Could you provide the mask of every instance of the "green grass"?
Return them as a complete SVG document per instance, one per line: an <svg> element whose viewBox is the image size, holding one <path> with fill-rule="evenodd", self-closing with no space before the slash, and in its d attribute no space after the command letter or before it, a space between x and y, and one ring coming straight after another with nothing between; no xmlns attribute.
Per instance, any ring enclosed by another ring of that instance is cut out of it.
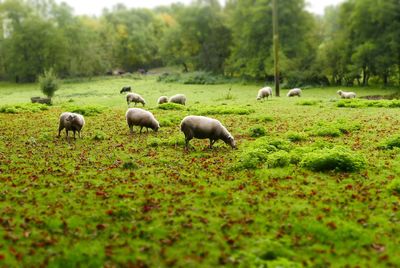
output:
<svg viewBox="0 0 400 268"><path fill-rule="evenodd" d="M0 113L0 267L40 266L61 267L143 266L156 267L176 266L181 267L303 267L400 267L399 239L400 225L400 159L398 143L400 108L373 107L347 108L337 107L337 88L305 89L301 98L286 98L284 89L280 96L264 102L254 100L261 85L222 84L218 85L188 85L156 82L156 77L141 79L116 78L63 83L53 100L54 105L43 110L35 109L18 113ZM238 150L233 150L219 140L211 151L206 140L191 140L191 151L184 151L184 138L179 128L180 121L189 114L205 114L220 120L236 139ZM159 131L139 134L137 126L131 136L125 121L126 103L124 94L119 94L120 87L130 85L148 101L145 109L151 110L162 126ZM29 106L30 97L41 95L37 85L20 85L0 83L0 107ZM58 118L62 112L76 109L87 113L81 139L66 141L65 134L57 138ZM182 109L158 109L157 100L160 95L171 96L180 92L187 96L187 105ZM394 89L386 90L369 88L356 90L358 96L394 93ZM233 98L225 98L230 87Z"/></svg>

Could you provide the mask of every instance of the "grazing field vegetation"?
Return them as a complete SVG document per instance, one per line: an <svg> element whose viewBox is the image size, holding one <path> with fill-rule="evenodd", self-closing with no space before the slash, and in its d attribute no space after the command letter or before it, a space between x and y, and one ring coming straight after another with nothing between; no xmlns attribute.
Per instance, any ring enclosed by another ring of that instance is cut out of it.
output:
<svg viewBox="0 0 400 268"><path fill-rule="evenodd" d="M400 162L399 151L400 109L368 104L368 100L358 101L366 104L361 106L348 106L355 100L339 100L335 88L305 88L301 98L275 97L263 102L255 101L260 85L225 84L215 85L190 85L158 82L156 77L146 76L141 79L117 78L98 78L87 81L64 83L54 96L52 106L27 103L39 90L37 85L0 84L0 266L100 267L113 266L152 267L156 266L207 267L222 265L244 267L289 267L400 266L399 239L400 225ZM180 121L188 114L210 115L221 121L235 138L239 150L233 150L219 140L210 151L207 140L193 140L189 151L184 151L184 137L179 128ZM127 85L146 99L147 107L161 123L160 131L139 134L139 128L131 137L125 119L126 106L125 95L118 91ZM64 111L77 112L85 115L86 124L82 132L82 139L67 141L64 133L57 139L59 114ZM156 103L159 95L171 96L180 92L187 96L187 106L164 104L158 107ZM355 90L359 96L393 94L395 89L364 88ZM374 99L374 103L388 102ZM224 98L229 89L230 98Z"/></svg>

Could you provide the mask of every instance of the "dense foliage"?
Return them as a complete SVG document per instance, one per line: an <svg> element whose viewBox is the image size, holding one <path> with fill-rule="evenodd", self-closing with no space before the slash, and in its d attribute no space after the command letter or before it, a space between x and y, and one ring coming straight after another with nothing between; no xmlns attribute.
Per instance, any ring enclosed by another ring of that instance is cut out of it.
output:
<svg viewBox="0 0 400 268"><path fill-rule="evenodd" d="M200 71L247 79L268 81L273 79L272 34L272 21L271 0L228 0L223 8L217 0L198 0L189 5L177 4L150 9L130 9L119 3L110 10L106 9L100 17L75 16L71 8L65 4L58 4L53 0L4 0L0 6L0 79L31 82L46 69L53 68L60 77L94 76L115 72L134 72L160 66L177 65L185 72ZM288 86L321 85L333 84L338 85L396 84L400 84L400 5L398 0L347 0L339 5L327 8L323 17L312 14L306 10L305 0L282 0L278 2L280 42L281 81Z"/></svg>

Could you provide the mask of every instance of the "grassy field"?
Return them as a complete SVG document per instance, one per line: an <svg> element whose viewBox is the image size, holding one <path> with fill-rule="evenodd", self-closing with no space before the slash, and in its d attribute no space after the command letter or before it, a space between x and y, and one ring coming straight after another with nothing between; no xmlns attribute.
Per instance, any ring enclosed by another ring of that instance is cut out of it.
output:
<svg viewBox="0 0 400 268"><path fill-rule="evenodd" d="M400 155L400 104L396 101L339 101L336 94L338 88L305 89L301 98L273 97L270 101L259 102L255 100L259 86L234 84L214 85L189 85L158 83L151 76L137 80L123 79L94 79L90 81L64 84L57 93L52 107L20 105L29 102L30 97L40 95L36 85L0 84L0 257L0 266L104 267L213 267L217 266L260 267L400 267ZM184 138L178 127L183 117L190 114L200 114L218 118L237 140L238 150L232 150L220 140L211 151L206 140L193 140L190 152L184 151ZM148 101L147 109L151 110L162 126L158 132L130 135L124 117L127 107L124 94L119 94L120 87L130 85ZM79 110L87 116L82 138L67 143L64 135L57 139L58 117L62 111ZM166 110L157 107L156 100L161 95L185 93L189 101L184 109L166 106ZM395 89L355 89L359 96L394 93Z"/></svg>

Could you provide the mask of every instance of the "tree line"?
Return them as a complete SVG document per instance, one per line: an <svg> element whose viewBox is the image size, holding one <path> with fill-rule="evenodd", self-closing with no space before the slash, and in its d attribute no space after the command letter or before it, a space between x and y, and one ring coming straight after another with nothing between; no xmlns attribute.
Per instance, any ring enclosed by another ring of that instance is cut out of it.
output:
<svg viewBox="0 0 400 268"><path fill-rule="evenodd" d="M58 4L53 0L6 0L0 3L0 79L21 82L32 82L46 70L52 69L61 77L83 77L103 75L110 71L118 69L131 72L163 66L179 66L186 72L199 70L227 76L262 81L273 81L272 15L272 0L228 0L223 8L217 0L195 0L191 5L175 4L149 9L131 9L119 4L110 9L104 9L100 17L77 16L66 3ZM324 16L317 16L307 11L305 0L279 0L278 4L280 43L280 70L282 82L291 85L364 85L373 84L400 85L400 0L347 0L339 5L327 8Z"/></svg>

